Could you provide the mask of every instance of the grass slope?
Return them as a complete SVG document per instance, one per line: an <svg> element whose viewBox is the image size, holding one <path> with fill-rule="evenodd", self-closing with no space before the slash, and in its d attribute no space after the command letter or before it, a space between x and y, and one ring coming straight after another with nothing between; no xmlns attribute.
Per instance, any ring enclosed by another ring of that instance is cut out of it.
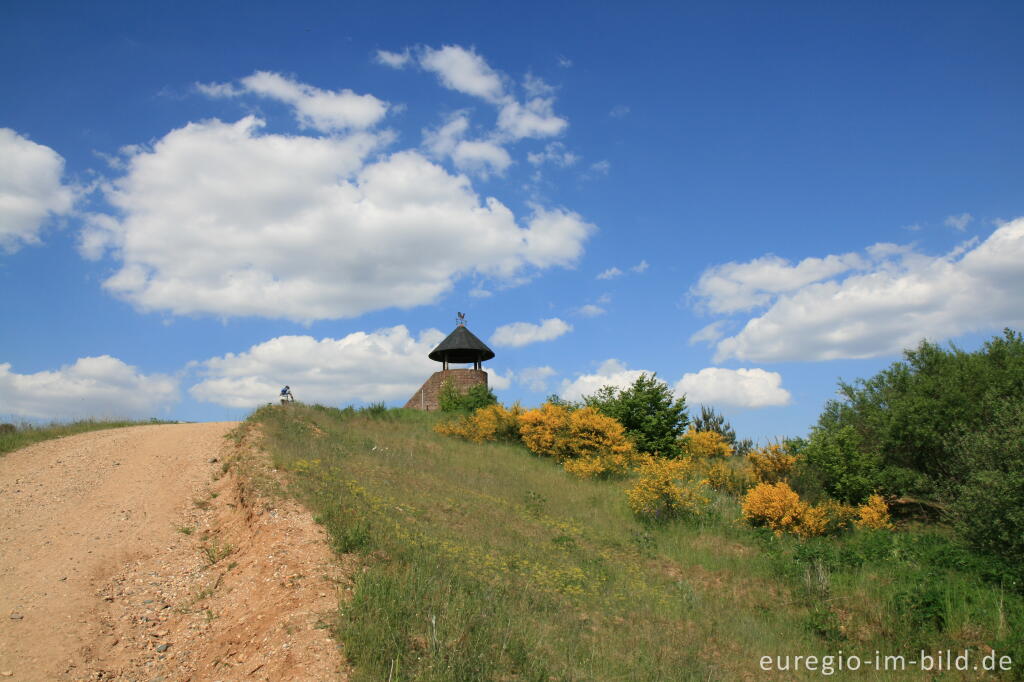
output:
<svg viewBox="0 0 1024 682"><path fill-rule="evenodd" d="M98 430L147 424L168 423L157 420L141 421L115 420L90 420L77 421L63 424L57 423L43 426L0 424L0 456L38 442Z"/></svg>
<svg viewBox="0 0 1024 682"><path fill-rule="evenodd" d="M432 433L436 415L400 410L344 410L296 405L260 409L249 420L259 424L275 466L291 472L291 493L303 500L330 532L336 552L358 552L366 561L351 602L342 604L337 633L361 680L730 680L762 676L759 661L765 655L905 654L915 659L920 649L991 647L1021 663L1024 608L1021 597L977 576L985 569L941 532L857 532L839 539L801 541L764 534L739 523L736 499L718 496L713 514L703 521L647 527L634 519L624 503L625 482L580 481L516 445L470 444ZM921 679L921 673L908 667L907 672L878 674L883 679ZM820 671L776 673L779 679L816 679Z"/></svg>

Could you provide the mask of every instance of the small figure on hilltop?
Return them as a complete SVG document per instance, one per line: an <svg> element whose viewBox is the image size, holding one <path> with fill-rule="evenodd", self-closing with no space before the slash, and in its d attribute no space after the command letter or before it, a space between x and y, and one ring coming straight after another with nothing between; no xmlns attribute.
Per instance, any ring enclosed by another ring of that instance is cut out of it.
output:
<svg viewBox="0 0 1024 682"><path fill-rule="evenodd" d="M280 392L280 401L283 406L289 402L294 402L294 398L291 392L290 387L286 385Z"/></svg>

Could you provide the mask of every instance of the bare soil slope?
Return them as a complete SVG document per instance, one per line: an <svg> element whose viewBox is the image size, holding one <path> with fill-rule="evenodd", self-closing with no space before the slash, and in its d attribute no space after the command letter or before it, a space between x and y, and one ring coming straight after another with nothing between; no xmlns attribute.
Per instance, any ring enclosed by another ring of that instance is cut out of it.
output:
<svg viewBox="0 0 1024 682"><path fill-rule="evenodd" d="M248 443L233 444L223 438L235 423L210 423L135 427L97 432L40 443L0 458L0 677L24 680L99 679L138 680L295 680L344 679L343 659L324 627L347 580L328 552L322 531L293 503L263 497L248 485L249 478L221 474L225 458L259 464Z"/></svg>

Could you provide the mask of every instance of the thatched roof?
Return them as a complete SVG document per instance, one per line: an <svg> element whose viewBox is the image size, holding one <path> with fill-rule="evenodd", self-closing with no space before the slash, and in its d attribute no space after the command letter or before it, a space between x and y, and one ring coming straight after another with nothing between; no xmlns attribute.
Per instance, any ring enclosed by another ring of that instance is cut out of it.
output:
<svg viewBox="0 0 1024 682"><path fill-rule="evenodd" d="M485 361L494 357L495 353L463 325L459 325L427 356L431 359L440 362L463 363L472 363Z"/></svg>

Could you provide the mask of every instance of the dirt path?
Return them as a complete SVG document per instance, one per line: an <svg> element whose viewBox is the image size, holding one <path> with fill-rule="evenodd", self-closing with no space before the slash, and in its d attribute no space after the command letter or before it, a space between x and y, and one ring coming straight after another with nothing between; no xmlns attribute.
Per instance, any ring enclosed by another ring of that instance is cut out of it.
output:
<svg viewBox="0 0 1024 682"><path fill-rule="evenodd" d="M142 426L94 432L33 445L0 458L0 677L21 680L100 679L136 680L337 679L344 662L324 629L323 614L336 610L338 593L346 583L330 556L321 531L302 510L285 501L270 505L234 475L222 475L225 458L253 457L248 444L233 444L223 438L235 423Z"/></svg>

